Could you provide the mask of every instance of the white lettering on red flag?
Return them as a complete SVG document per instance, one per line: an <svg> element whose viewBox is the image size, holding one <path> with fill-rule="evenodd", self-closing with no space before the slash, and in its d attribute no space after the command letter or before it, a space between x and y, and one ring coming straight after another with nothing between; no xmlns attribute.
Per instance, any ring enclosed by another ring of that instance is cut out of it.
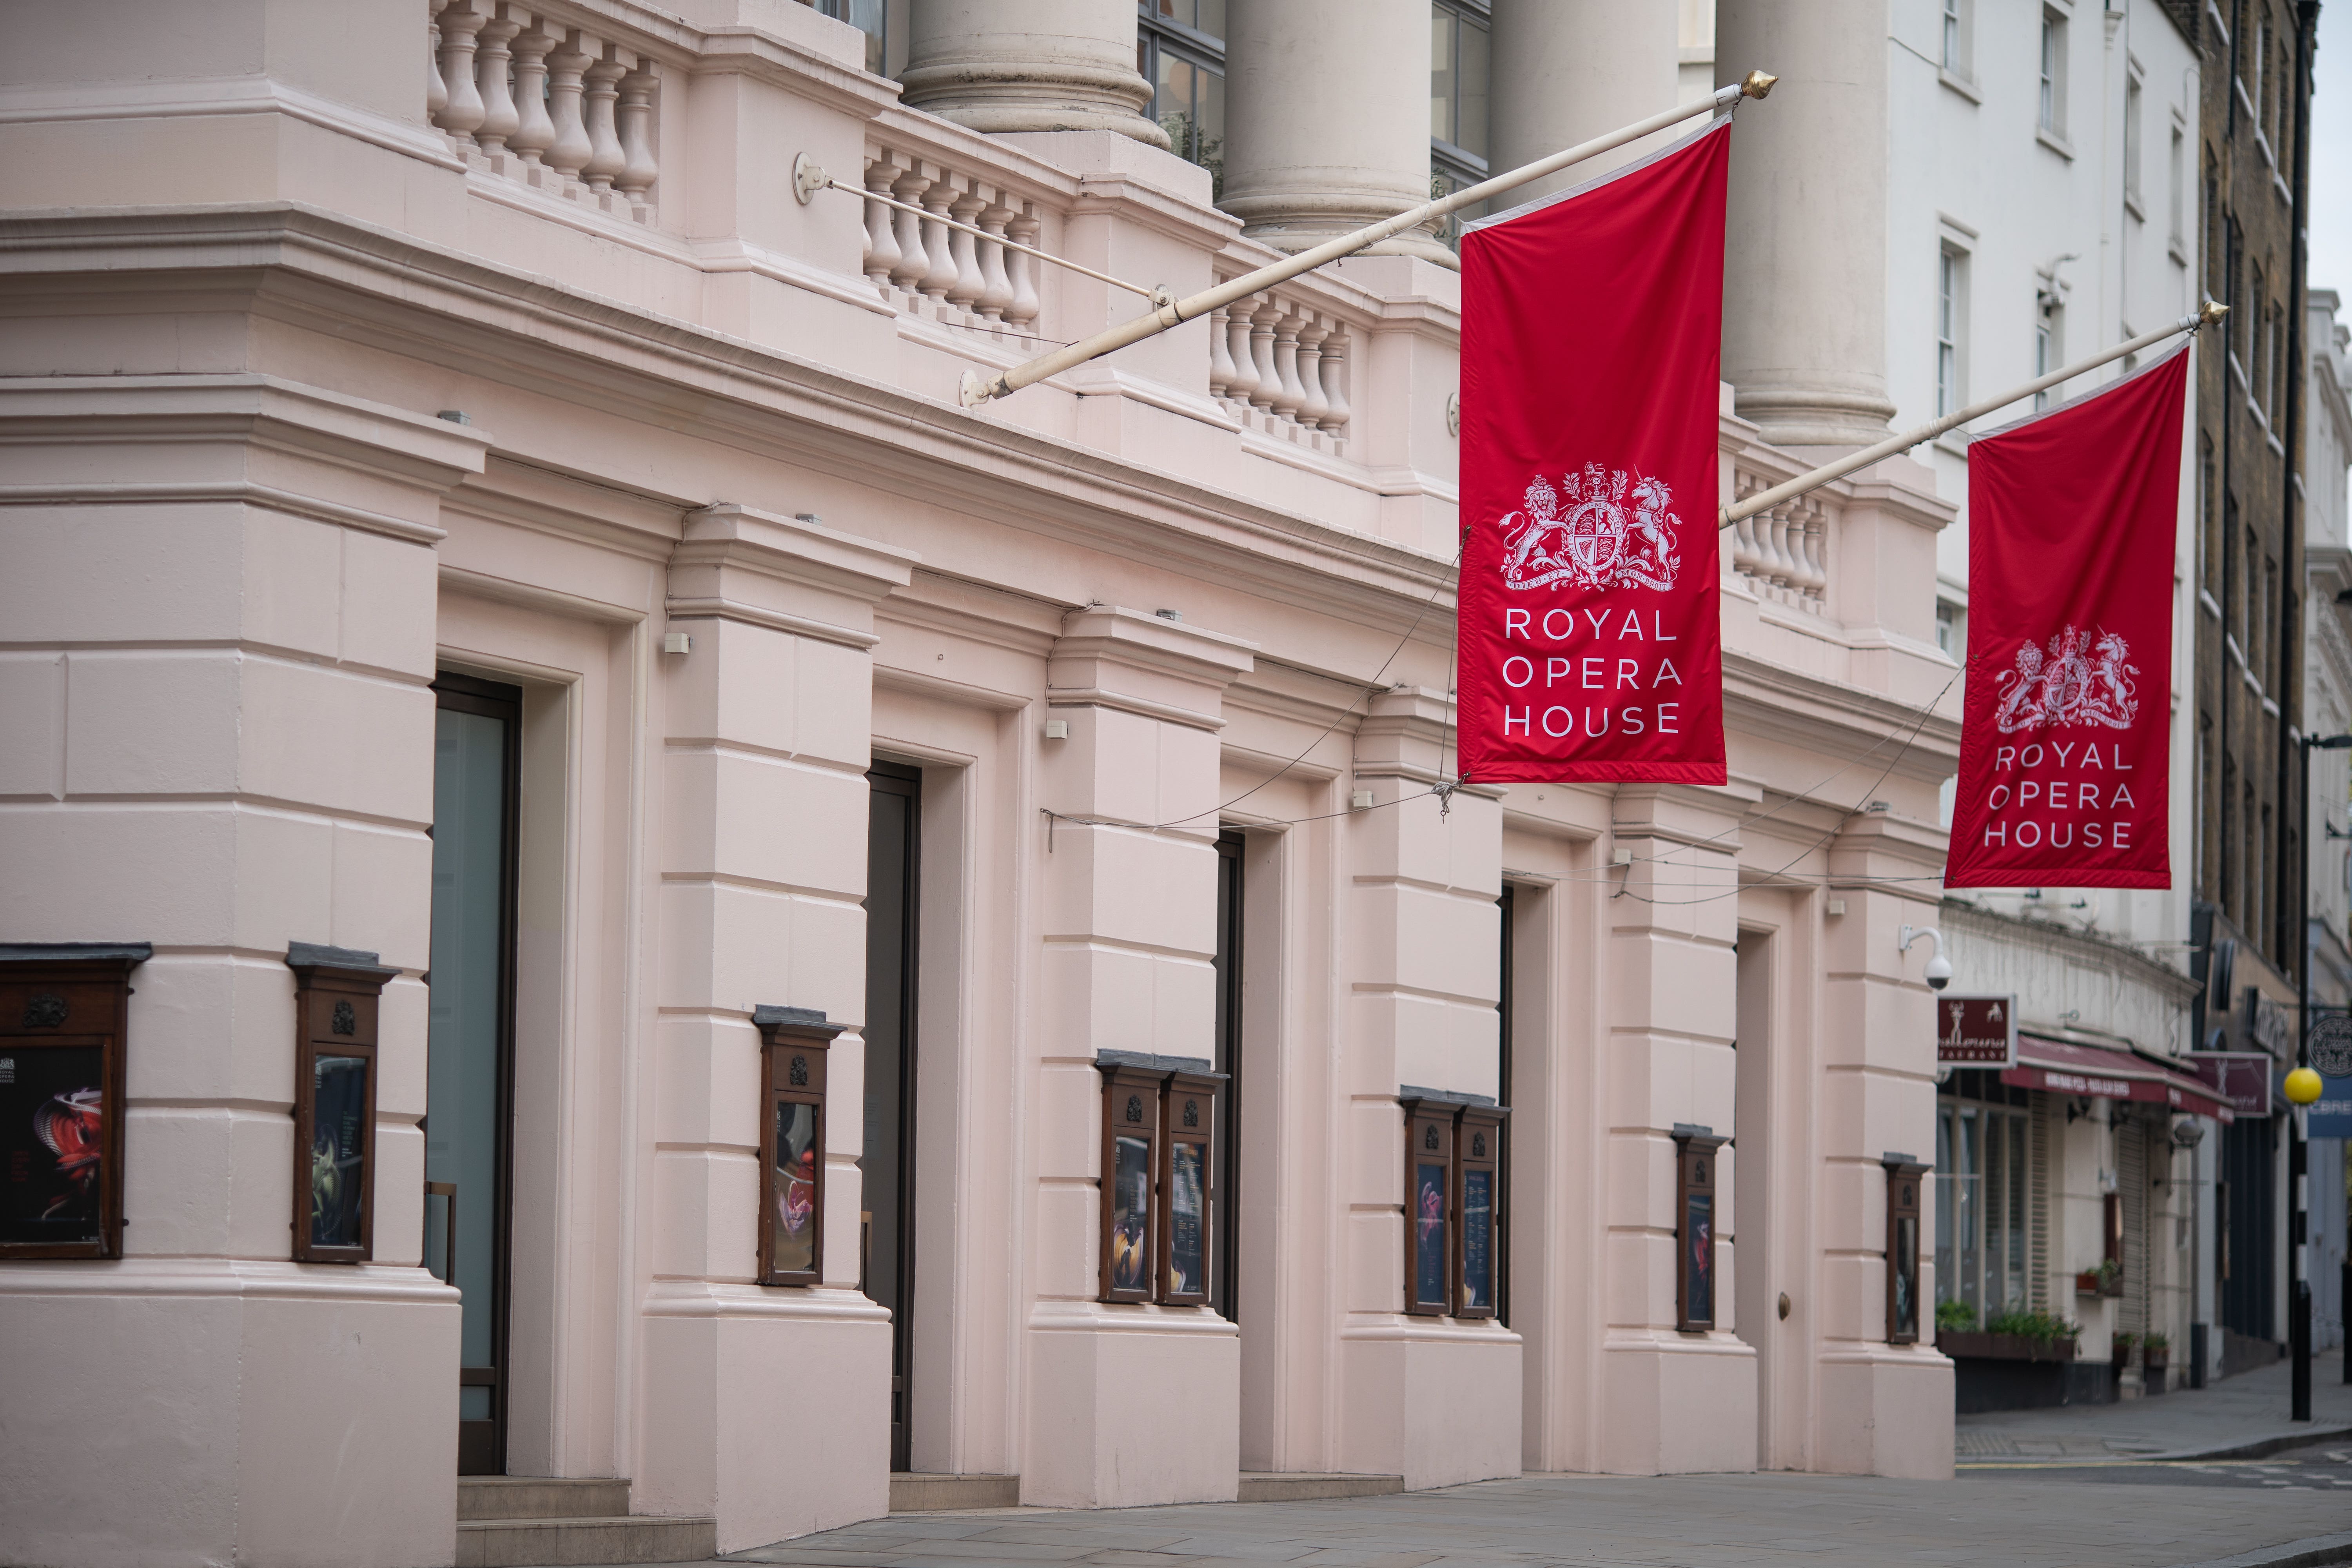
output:
<svg viewBox="0 0 2352 1568"><path fill-rule="evenodd" d="M1969 445L1969 617L1961 753L1945 883L1950 887L2071 886L2159 889L2170 887L2167 833L2173 563L2188 354L2186 347L2107 389L1977 439Z"/></svg>
<svg viewBox="0 0 2352 1568"><path fill-rule="evenodd" d="M1461 578L1459 594L1461 775L1465 780L1724 782L1717 531L1718 385L1728 121L1720 121L1676 148L1588 187L1471 226L1463 238Z"/></svg>

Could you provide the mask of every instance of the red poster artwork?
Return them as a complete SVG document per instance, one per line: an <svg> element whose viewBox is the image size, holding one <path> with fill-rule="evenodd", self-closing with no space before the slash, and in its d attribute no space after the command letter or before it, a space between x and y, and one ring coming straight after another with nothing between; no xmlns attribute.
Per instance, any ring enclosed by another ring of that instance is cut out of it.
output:
<svg viewBox="0 0 2352 1568"><path fill-rule="evenodd" d="M1459 595L1460 775L1465 780L1724 782L1717 552L1718 377L1729 126L1727 117L1672 149L1595 183L1471 226L1463 237L1461 572Z"/></svg>
<svg viewBox="0 0 2352 1568"><path fill-rule="evenodd" d="M2067 886L2159 889L2170 887L2167 834L2173 568L2188 353L2187 345L2106 389L1974 440L1969 447L1970 616L1959 771L1945 881L1950 887Z"/></svg>

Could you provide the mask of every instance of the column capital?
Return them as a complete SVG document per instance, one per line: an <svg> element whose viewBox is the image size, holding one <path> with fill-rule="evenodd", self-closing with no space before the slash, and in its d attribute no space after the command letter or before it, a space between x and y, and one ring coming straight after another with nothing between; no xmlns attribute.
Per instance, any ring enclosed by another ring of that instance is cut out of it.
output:
<svg viewBox="0 0 2352 1568"><path fill-rule="evenodd" d="M1138 610L1110 605L1094 605L1070 613L1048 658L1045 696L1048 706L1102 706L1198 729L1220 730L1223 690L1235 679L1254 669L1256 643Z"/></svg>
<svg viewBox="0 0 2352 1568"><path fill-rule="evenodd" d="M825 527L812 515L787 517L731 502L720 502L687 513L682 537L670 554L666 607L669 619L713 618L732 620L863 649L873 646L871 605L910 582L917 552Z"/></svg>

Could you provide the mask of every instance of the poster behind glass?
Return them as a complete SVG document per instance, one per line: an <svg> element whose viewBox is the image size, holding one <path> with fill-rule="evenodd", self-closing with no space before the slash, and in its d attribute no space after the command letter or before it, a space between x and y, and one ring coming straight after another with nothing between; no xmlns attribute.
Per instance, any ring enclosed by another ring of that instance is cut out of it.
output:
<svg viewBox="0 0 2352 1568"><path fill-rule="evenodd" d="M1109 1275L1112 1290L1144 1290L1149 1289L1150 1141L1141 1136L1119 1135L1113 1139L1111 1255Z"/></svg>
<svg viewBox="0 0 2352 1568"><path fill-rule="evenodd" d="M316 1247L357 1247L362 1245L363 1162L368 1060L362 1056L320 1055L313 1058L312 1136L310 1170L310 1244Z"/></svg>
<svg viewBox="0 0 2352 1568"><path fill-rule="evenodd" d="M1917 1228L1919 1220L1914 1215L1897 1215L1895 1222L1894 1294L1894 1320L1891 1338L1916 1340L1918 1329L1916 1279L1918 1260Z"/></svg>
<svg viewBox="0 0 2352 1568"><path fill-rule="evenodd" d="M1447 1166L1440 1162L1416 1161L1414 1184L1414 1304L1443 1307L1447 1303L1446 1254Z"/></svg>
<svg viewBox="0 0 2352 1568"><path fill-rule="evenodd" d="M771 1273L812 1273L816 1269L815 1236L817 1171L816 1106L804 1101L778 1101L775 1106L774 1226Z"/></svg>
<svg viewBox="0 0 2352 1568"><path fill-rule="evenodd" d="M0 1242L37 1245L68 1245L103 1242L104 1048L96 1043L85 1046L0 1048Z"/></svg>
<svg viewBox="0 0 2352 1568"><path fill-rule="evenodd" d="M1168 1292L1171 1296L1196 1296L1206 1294L1204 1233L1204 1144L1190 1142L1175 1142L1171 1144Z"/></svg>
<svg viewBox="0 0 2352 1568"><path fill-rule="evenodd" d="M1685 1195L1685 1245L1688 1248L1685 1299L1686 1321L1696 1324L1712 1324L1714 1245L1712 1230L1712 1193L1693 1191Z"/></svg>
<svg viewBox="0 0 2352 1568"><path fill-rule="evenodd" d="M1462 1297L1459 1309L1466 1313L1493 1310L1493 1191L1495 1173L1483 1169L1466 1169L1463 1175Z"/></svg>

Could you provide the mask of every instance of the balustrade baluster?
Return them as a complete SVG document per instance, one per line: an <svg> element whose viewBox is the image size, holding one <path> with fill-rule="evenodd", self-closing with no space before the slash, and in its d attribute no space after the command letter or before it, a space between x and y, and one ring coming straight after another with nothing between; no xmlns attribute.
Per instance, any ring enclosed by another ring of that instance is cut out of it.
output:
<svg viewBox="0 0 2352 1568"><path fill-rule="evenodd" d="M986 289L986 279L979 264L976 237L963 229L950 230L955 278L946 293L948 301L969 313L976 312L978 301ZM948 215L959 223L971 226L986 202L974 191L968 188L956 196Z"/></svg>
<svg viewBox="0 0 2352 1568"><path fill-rule="evenodd" d="M1013 252L1007 257L1014 296L1013 304L1006 310L1005 320L1017 327L1037 320L1043 308L1035 285L1034 258L1021 252ZM1008 238L1037 249L1043 225L1031 210L1024 210L1022 216L1007 224Z"/></svg>
<svg viewBox="0 0 2352 1568"><path fill-rule="evenodd" d="M441 14L439 65L447 100L437 123L467 147L473 143L473 133L483 121L485 110L476 80L474 63L478 35L488 18L473 12L465 0L458 0Z"/></svg>
<svg viewBox="0 0 2352 1568"><path fill-rule="evenodd" d="M1226 395L1234 402L1244 405L1250 403L1257 387L1258 380L1252 347L1253 324L1250 302L1244 300L1228 307L1225 313L1230 349L1229 355L1233 367Z"/></svg>
<svg viewBox="0 0 2352 1568"><path fill-rule="evenodd" d="M624 166L614 179L617 187L635 200L642 201L659 174L652 145L652 97L657 81L647 63L641 57L635 69L621 79L618 115L619 136L625 157Z"/></svg>
<svg viewBox="0 0 2352 1568"><path fill-rule="evenodd" d="M1259 305L1251 319L1251 348L1256 378L1249 397L1253 406L1271 411L1283 391L1274 347L1276 326L1286 311L1266 294L1251 296Z"/></svg>
<svg viewBox="0 0 2352 1568"><path fill-rule="evenodd" d="M879 289L889 287L891 271L901 258L895 233L893 210L876 200L865 203L866 250L864 272ZM875 196L889 196L891 181L896 172L887 152L867 163L865 173L865 188Z"/></svg>
<svg viewBox="0 0 2352 1568"><path fill-rule="evenodd" d="M1817 504L1808 503L1803 533L1803 556L1806 567L1806 589L1807 607L1817 613L1823 613L1828 580L1826 552L1826 516Z"/></svg>
<svg viewBox="0 0 2352 1568"><path fill-rule="evenodd" d="M1320 422L1322 429L1336 436L1343 432L1351 416L1351 408L1348 398L1349 339L1344 331L1336 331L1323 342L1320 370L1328 406Z"/></svg>
<svg viewBox="0 0 2352 1568"><path fill-rule="evenodd" d="M544 57L562 41L539 23L519 34L509 46L514 59L514 97L519 123L507 138L507 149L520 156L526 167L542 164L544 153L555 140L555 129L546 104L548 71Z"/></svg>
<svg viewBox="0 0 2352 1568"><path fill-rule="evenodd" d="M1006 252L1003 247L1006 222L1013 216L1013 209L993 199L981 213L977 224L992 237L977 247L984 286L976 304L982 318L993 322L1002 322L1013 300L1013 289L1005 266Z"/></svg>
<svg viewBox="0 0 2352 1568"><path fill-rule="evenodd" d="M616 47L606 44L604 57L586 70L585 119L592 147L591 156L582 169L583 177L592 191L602 192L611 189L615 176L625 167L626 158L616 133L615 114L616 83L626 68L618 59Z"/></svg>
<svg viewBox="0 0 2352 1568"><path fill-rule="evenodd" d="M924 195L921 204L929 216L924 220L925 247L930 265L919 284L921 293L942 301L958 281L959 269L950 241L953 231L947 229L940 220L946 218L958 193L944 176L933 183Z"/></svg>
<svg viewBox="0 0 2352 1568"><path fill-rule="evenodd" d="M437 12L428 19L428 55L426 79L426 102L428 121L436 126L441 125L448 101L448 97L440 65L441 33Z"/></svg>
<svg viewBox="0 0 2352 1568"><path fill-rule="evenodd" d="M1226 307L1219 307L1211 313L1209 323L1210 353L1209 387L1213 396L1223 398L1228 395L1234 380L1234 367L1229 346L1230 324Z"/></svg>
<svg viewBox="0 0 2352 1568"><path fill-rule="evenodd" d="M1295 416L1301 425L1311 430L1318 428L1329 409L1328 397L1323 389L1320 369L1323 342L1333 329L1327 323L1311 318L1299 332L1297 352L1297 374L1305 395Z"/></svg>
<svg viewBox="0 0 2352 1568"><path fill-rule="evenodd" d="M1285 312L1276 324L1275 361L1280 386L1274 402L1275 412L1286 418L1295 420L1305 400L1305 389L1299 379L1297 365L1298 334L1307 319L1286 306Z"/></svg>
<svg viewBox="0 0 2352 1568"><path fill-rule="evenodd" d="M900 211L894 212L900 256L889 273L892 284L911 296L932 266L925 249L924 224L918 215ZM898 201L911 205L917 205L932 182L919 164L908 164L892 183L891 193Z"/></svg>
<svg viewBox="0 0 2352 1568"><path fill-rule="evenodd" d="M583 114L583 72L593 61L583 47L583 37L576 29L568 34L561 48L546 56L550 74L549 102L554 135L544 154L544 162L567 180L576 180L594 151Z"/></svg>
<svg viewBox="0 0 2352 1568"><path fill-rule="evenodd" d="M477 142L485 155L494 157L505 152L509 137L517 130L520 120L512 95L509 76L511 58L508 42L522 30L520 23L503 15L486 23L478 33L475 74L478 94L483 105L483 119L474 133Z"/></svg>

